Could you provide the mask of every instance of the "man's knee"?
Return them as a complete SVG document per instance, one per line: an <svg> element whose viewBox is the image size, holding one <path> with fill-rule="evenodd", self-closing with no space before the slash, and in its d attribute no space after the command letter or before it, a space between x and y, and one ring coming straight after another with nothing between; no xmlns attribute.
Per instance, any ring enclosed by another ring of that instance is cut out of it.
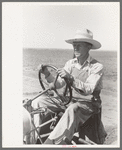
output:
<svg viewBox="0 0 122 150"><path fill-rule="evenodd" d="M67 111L72 111L77 112L77 111L79 108L78 104L76 103L74 103L70 105L67 109Z"/></svg>
<svg viewBox="0 0 122 150"><path fill-rule="evenodd" d="M32 107L34 108L43 107L44 106L44 102L46 98L45 96L40 96L39 98L35 99L32 103Z"/></svg>

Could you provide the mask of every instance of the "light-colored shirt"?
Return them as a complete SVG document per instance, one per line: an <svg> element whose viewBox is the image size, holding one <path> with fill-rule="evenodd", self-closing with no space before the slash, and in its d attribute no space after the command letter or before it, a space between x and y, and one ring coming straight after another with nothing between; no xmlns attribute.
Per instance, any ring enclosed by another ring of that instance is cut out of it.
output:
<svg viewBox="0 0 122 150"><path fill-rule="evenodd" d="M77 58L72 59L66 62L65 66L64 67L65 70L74 77L73 85L72 85L75 90L73 92L73 96L86 95L84 96L92 94L95 91L100 91L102 89L103 85L102 86L103 69L103 65L96 60L89 56L86 61L85 61L83 65L80 65L78 62ZM62 80L59 76L58 81L56 84L56 87L59 88L63 86L64 86L64 80ZM47 81L53 81L54 79L55 78L50 75L47 79Z"/></svg>
<svg viewBox="0 0 122 150"><path fill-rule="evenodd" d="M96 60L94 59L90 56L89 56L86 61L85 61L83 65L80 65L78 62L77 58L72 59L67 62L64 67L64 68L69 74L73 75L74 79L73 86L75 89L81 90L83 91L85 95L89 95L93 93L94 90L101 90L103 87L102 81L103 73L103 65ZM75 76L73 72L73 71L75 67ZM78 76L80 76L80 80L79 78Z"/></svg>

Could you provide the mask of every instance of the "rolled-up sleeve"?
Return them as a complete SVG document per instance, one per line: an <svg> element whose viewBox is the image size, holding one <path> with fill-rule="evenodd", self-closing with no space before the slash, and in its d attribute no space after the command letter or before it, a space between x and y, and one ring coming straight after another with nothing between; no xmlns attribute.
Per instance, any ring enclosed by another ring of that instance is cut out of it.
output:
<svg viewBox="0 0 122 150"><path fill-rule="evenodd" d="M70 60L67 62L66 63L64 67L64 71L65 70L70 74L71 74L72 66L72 60Z"/></svg>
<svg viewBox="0 0 122 150"><path fill-rule="evenodd" d="M69 73L71 73L71 62L73 61L70 60L66 62L64 67L63 68ZM62 79L59 75L57 83L59 85L56 85L60 87L64 86L64 81L65 83L64 79ZM51 73L46 79L48 83L50 83L54 81L55 79L55 78ZM61 84L61 85L60 86L60 84Z"/></svg>
<svg viewBox="0 0 122 150"><path fill-rule="evenodd" d="M58 89L62 88L65 84L64 78L63 80L59 75L58 78L56 82L56 88ZM54 77L51 73L46 79L48 83L54 82L54 81L56 77Z"/></svg>
<svg viewBox="0 0 122 150"><path fill-rule="evenodd" d="M103 74L103 66L104 65L100 64L95 66L91 69L91 72L89 76L86 80L87 81L83 82L82 81L78 79L74 79L73 86L76 90L80 90L86 95L92 94L95 89L102 78Z"/></svg>
<svg viewBox="0 0 122 150"><path fill-rule="evenodd" d="M66 84L64 79L59 76L56 83L56 88L59 89L61 88ZM68 61L67 61L64 67L65 70L69 73L71 73L71 60L70 60ZM52 82L55 80L54 75L53 77L51 73L47 78L46 77L47 82L51 83Z"/></svg>

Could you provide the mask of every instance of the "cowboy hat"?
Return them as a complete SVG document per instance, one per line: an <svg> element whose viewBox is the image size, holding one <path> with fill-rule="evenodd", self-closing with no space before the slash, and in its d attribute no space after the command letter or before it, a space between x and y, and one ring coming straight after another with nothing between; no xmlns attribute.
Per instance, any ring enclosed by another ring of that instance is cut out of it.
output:
<svg viewBox="0 0 122 150"><path fill-rule="evenodd" d="M90 30L86 29L82 29L84 30L77 30L75 37L71 39L67 40L65 40L67 43L72 44L75 42L86 42L92 44L92 48L90 49L97 49L101 47L101 44L97 41L93 39L93 34Z"/></svg>

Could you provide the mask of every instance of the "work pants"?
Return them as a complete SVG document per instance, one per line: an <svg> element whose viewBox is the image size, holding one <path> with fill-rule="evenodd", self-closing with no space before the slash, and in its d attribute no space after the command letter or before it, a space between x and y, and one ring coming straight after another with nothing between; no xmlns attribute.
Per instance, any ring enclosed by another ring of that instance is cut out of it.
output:
<svg viewBox="0 0 122 150"><path fill-rule="evenodd" d="M51 133L49 137L48 137L52 142L54 144L64 144L63 140L65 137L69 139L70 141L72 138L74 133L78 130L78 126L83 124L95 111L95 109L90 101L73 101L75 102L71 102L68 107L65 111L63 115L54 129ZM44 96L41 96L32 102L32 107L35 109L41 107L46 107L47 109L48 110L44 113L46 114L35 114L34 117L34 123L36 127L40 125L45 117L52 114L53 113L57 112L61 112L62 110L62 108L55 102L57 101L56 99L51 97L51 98L46 95L42 95ZM35 134L35 140L37 140L37 134ZM47 143L48 145L48 142Z"/></svg>

